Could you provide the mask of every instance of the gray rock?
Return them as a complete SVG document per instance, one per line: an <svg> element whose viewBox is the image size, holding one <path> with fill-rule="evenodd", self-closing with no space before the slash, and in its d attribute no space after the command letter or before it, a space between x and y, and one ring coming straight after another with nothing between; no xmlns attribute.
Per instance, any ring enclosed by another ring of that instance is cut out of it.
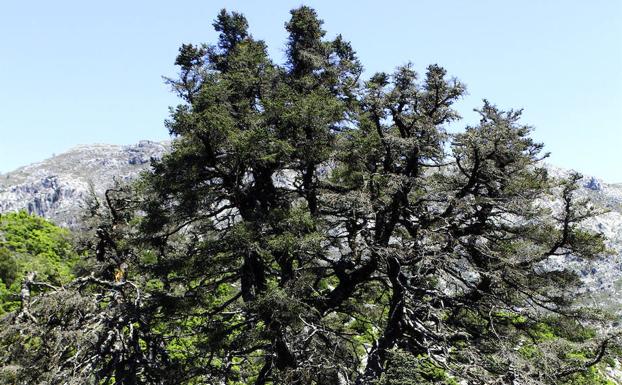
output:
<svg viewBox="0 0 622 385"><path fill-rule="evenodd" d="M101 196L105 190L114 184L114 180L127 181L136 178L140 172L149 168L151 159L160 159L168 149L171 143L163 142L142 141L137 144L128 146L99 144L78 146L64 153L34 164L26 166L5 174L0 174L0 213L11 211L24 210L51 220L59 225L72 228L78 224L87 199L91 196L91 191Z"/></svg>

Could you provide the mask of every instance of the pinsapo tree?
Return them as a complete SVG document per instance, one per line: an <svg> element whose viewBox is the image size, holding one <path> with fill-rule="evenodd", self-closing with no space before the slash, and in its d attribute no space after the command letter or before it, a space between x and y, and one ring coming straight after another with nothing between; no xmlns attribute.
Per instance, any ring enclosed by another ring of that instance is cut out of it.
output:
<svg viewBox="0 0 622 385"><path fill-rule="evenodd" d="M567 267L553 269L546 263L551 256L569 255L591 259L605 253L602 236L583 230L580 223L595 213L589 204L575 199L577 175L563 181L549 177L541 162L543 146L529 138L531 128L520 122L521 111L504 111L484 100L480 123L454 135L446 131L447 125L461 118L452 106L465 94L465 86L437 65L430 65L421 77L410 64L362 79L363 67L345 38L328 39L314 10L305 6L293 10L287 24L286 64L278 65L269 58L265 43L252 37L242 14L221 11L213 25L220 34L216 45L183 45L176 60L181 76L167 81L182 100L166 123L173 138L171 151L134 185L109 191L89 234L91 265L71 284L38 297L41 306L31 306L32 320L13 316L2 321L12 326L0 333L16 383L91 384L366 384L455 383L464 380L471 384L554 384L579 378L607 358L617 340L584 327L584 321L599 322L599 312L571 305L579 280Z"/></svg>

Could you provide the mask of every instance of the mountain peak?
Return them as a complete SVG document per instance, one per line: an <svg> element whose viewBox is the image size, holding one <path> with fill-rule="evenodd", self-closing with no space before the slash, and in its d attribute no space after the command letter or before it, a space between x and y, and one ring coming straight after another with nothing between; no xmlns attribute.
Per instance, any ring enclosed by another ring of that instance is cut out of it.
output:
<svg viewBox="0 0 622 385"><path fill-rule="evenodd" d="M101 194L117 180L130 180L149 167L151 159L160 159L171 145L169 141L159 142L145 140L133 145L120 145L100 144L78 145L63 153L39 162L24 166L0 176L0 212L23 210L45 217L62 226L72 227L77 224L84 204L93 191L97 194Z"/></svg>

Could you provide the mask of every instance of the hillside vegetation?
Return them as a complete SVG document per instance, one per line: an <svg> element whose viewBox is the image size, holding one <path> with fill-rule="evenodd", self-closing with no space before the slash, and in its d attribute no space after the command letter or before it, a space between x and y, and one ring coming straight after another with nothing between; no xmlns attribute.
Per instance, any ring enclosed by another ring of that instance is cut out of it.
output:
<svg viewBox="0 0 622 385"><path fill-rule="evenodd" d="M0 314L19 308L19 297L23 279L29 272L36 272L36 279L49 284L59 286L68 282L73 278L72 267L77 262L78 258L68 230L60 228L40 217L21 212L0 214Z"/></svg>

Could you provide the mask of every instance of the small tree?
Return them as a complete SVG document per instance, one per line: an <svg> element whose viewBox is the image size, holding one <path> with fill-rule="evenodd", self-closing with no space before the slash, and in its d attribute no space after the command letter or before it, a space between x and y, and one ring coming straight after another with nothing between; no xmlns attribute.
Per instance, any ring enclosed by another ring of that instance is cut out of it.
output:
<svg viewBox="0 0 622 385"><path fill-rule="evenodd" d="M546 263L550 256L570 254L590 259L604 252L601 236L581 230L580 222L594 213L589 204L574 200L577 176L563 181L551 179L540 163L542 146L529 138L530 127L520 124L520 111L502 111L485 100L479 124L459 134L447 134L444 126L460 117L451 106L464 95L465 87L438 65L430 65L421 80L410 64L398 68L393 74L379 73L361 82L362 67L350 45L340 36L328 41L314 10L305 6L291 11L286 65L277 65L268 58L265 44L249 35L244 16L222 11L213 25L220 34L217 46L182 45L176 61L181 77L168 81L183 100L166 124L174 138L172 150L129 192L108 192L109 213L94 229L94 273L78 279L71 288L46 296L74 296L59 324L38 321L35 334L38 342L62 335L68 347L33 365L47 370L29 375L33 384L44 378L50 383L145 384L361 384L467 380L471 383L559 383L565 376L586 370L606 357L605 345L614 341L593 335L578 339L579 320L595 318L590 312L570 305L579 279L573 271L550 269ZM32 334L7 333L13 341L32 341ZM73 314L76 303L87 303L84 315ZM556 196L562 204L559 209L545 205ZM582 352L584 360L560 351ZM554 329L560 318L566 327Z"/></svg>

